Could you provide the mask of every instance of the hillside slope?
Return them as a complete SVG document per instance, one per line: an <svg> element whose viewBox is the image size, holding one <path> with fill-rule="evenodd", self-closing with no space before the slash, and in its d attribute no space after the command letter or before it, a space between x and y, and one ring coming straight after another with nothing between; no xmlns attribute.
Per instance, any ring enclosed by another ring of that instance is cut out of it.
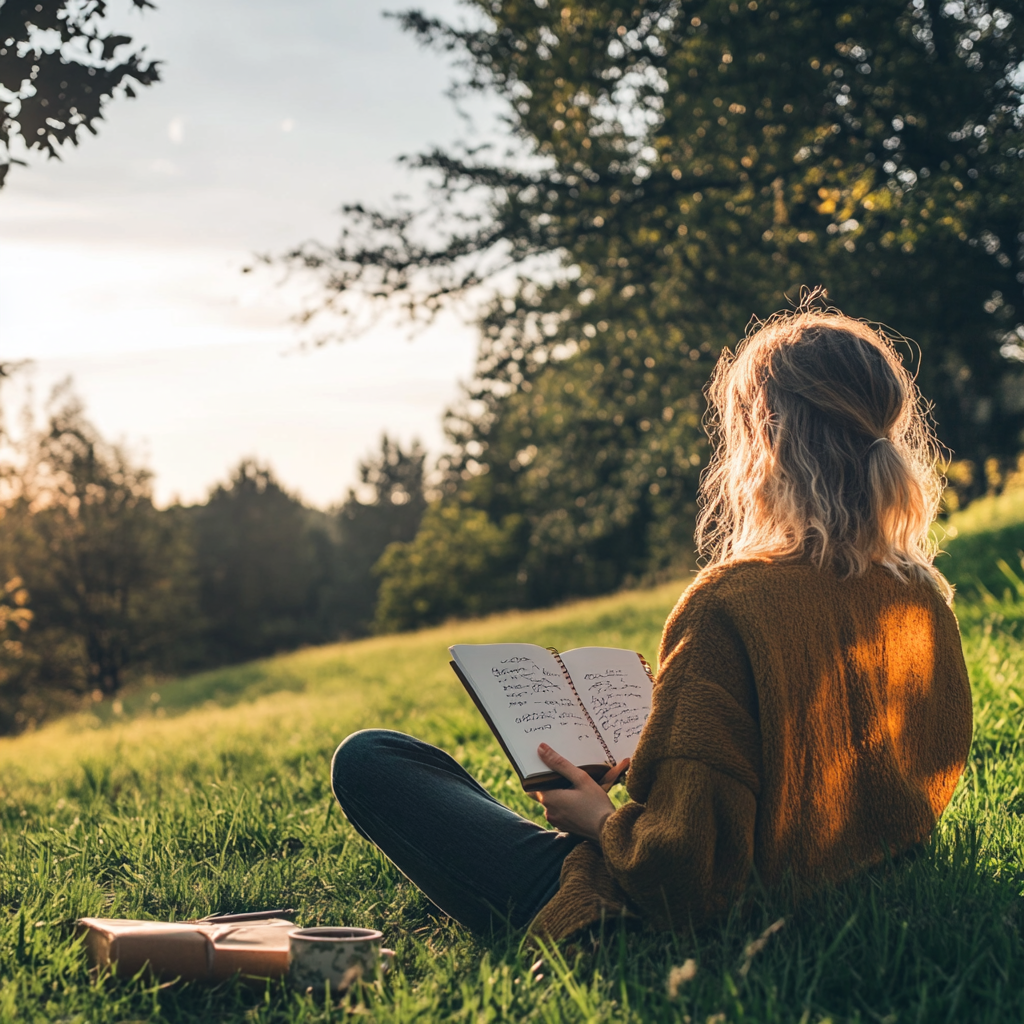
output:
<svg viewBox="0 0 1024 1024"><path fill-rule="evenodd" d="M298 728L305 738L312 729L323 744L339 741L352 729L374 723L382 715L396 728L405 720L425 717L441 708L476 722L476 713L450 668L447 647L456 642L526 641L563 649L594 643L637 649L655 664L662 624L686 584L672 583L651 589L573 603L553 609L507 613L469 622L457 622L417 632L312 648L264 660L208 672L126 695L120 702L120 715L108 701L89 713L72 716L33 733L0 741L0 777L39 781L60 776L83 759L114 748L122 753L195 748L197 744L223 748L245 743L272 745Z"/></svg>
<svg viewBox="0 0 1024 1024"><path fill-rule="evenodd" d="M119 715L109 704L0 744L0 1021L321 1022L365 1012L372 1021L614 1022L704 1020L779 1022L898 1020L999 1021L1024 1018L1024 823L1024 599L957 600L975 699L975 740L967 773L932 842L919 852L795 907L782 895L756 895L749 911L700 936L623 934L601 945L545 954L543 968L515 934L479 941L445 919L339 815L331 796L327 770L334 747L348 732L371 725L403 729L449 749L492 793L526 815L539 816L448 666L448 643L524 640L566 648L589 642L633 647L655 662L661 626L684 584L678 583L579 603L313 649L185 679L124 697ZM276 985L255 991L240 983L156 987L142 978L91 978L66 923L85 915L177 919L278 905L296 907L300 923L380 926L399 953L393 976L365 987L342 1009ZM992 531L963 529L980 546L949 555L957 573L985 573L986 566L964 564L969 550L996 550L994 535L1008 526L994 510ZM698 963L697 976L670 995L669 970L690 957ZM749 943L779 918L786 926L759 947Z"/></svg>

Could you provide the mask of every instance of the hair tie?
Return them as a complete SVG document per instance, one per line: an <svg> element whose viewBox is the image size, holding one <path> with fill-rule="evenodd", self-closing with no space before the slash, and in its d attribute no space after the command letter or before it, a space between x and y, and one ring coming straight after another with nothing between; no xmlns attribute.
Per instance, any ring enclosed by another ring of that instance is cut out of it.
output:
<svg viewBox="0 0 1024 1024"><path fill-rule="evenodd" d="M888 437L883 435L883 436L876 438L868 447L868 452L872 449L877 445L883 442L890 441Z"/></svg>

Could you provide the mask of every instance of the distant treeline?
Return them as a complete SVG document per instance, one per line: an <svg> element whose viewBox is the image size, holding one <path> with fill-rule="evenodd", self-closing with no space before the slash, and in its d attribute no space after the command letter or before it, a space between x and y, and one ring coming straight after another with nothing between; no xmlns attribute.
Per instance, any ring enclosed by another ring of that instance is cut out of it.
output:
<svg viewBox="0 0 1024 1024"><path fill-rule="evenodd" d="M0 732L20 731L60 711L112 696L131 681L247 660L302 646L367 634L372 628L379 582L372 569L388 545L414 537L424 510L423 453L416 444L408 452L385 436L380 451L360 466L360 499L353 490L338 507L325 511L309 508L282 487L267 467L245 459L204 504L157 509L152 502L151 473L131 460L124 450L101 439L75 399L65 396L43 426L10 443L0 472L4 491L0 521L0 585L5 583L0 606Z"/></svg>

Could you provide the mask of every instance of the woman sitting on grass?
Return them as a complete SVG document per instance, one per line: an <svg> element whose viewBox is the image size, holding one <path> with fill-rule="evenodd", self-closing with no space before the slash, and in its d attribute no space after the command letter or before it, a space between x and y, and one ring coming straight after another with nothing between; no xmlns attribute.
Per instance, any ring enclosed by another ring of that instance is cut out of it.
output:
<svg viewBox="0 0 1024 1024"><path fill-rule="evenodd" d="M600 784L544 744L540 758L573 785L537 795L554 830L542 828L499 804L445 752L399 733L375 729L356 733L340 744L333 761L333 790L350 821L448 914L478 932L503 919L558 939L610 916L631 915L659 928L687 929L725 911L755 873L768 886L789 876L802 888L843 878L925 840L950 799L968 755L972 729L971 696L949 586L933 565L929 530L940 496L935 443L913 381L886 337L836 311L800 311L773 317L718 363L708 394L717 449L702 482L697 545L707 562L665 623L651 712L630 765L627 787L631 800L616 811L606 793L627 765L621 762Z"/></svg>

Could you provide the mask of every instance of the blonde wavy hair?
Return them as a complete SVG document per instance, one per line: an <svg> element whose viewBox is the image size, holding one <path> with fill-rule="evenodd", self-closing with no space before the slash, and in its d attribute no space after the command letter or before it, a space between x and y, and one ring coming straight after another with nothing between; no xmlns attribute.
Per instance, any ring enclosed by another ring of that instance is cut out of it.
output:
<svg viewBox="0 0 1024 1024"><path fill-rule="evenodd" d="M798 311L782 313L754 326L733 354L725 350L708 385L708 429L715 451L702 479L696 541L701 558L708 566L749 557L807 560L819 567L831 566L843 577L863 574L876 562L903 580L928 580L950 601L953 591L932 563L937 549L929 534L942 492L938 445L919 392L888 336L833 309L808 309L806 302Z"/></svg>

